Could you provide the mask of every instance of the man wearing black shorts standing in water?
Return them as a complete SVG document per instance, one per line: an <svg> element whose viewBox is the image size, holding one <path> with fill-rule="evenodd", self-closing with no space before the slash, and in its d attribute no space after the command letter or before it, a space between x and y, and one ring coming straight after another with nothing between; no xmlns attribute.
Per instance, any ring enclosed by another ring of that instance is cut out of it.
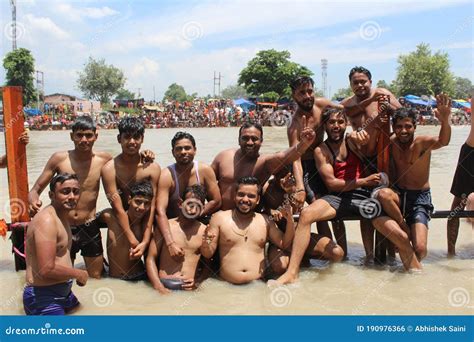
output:
<svg viewBox="0 0 474 342"><path fill-rule="evenodd" d="M457 167L452 184L451 193L455 196L451 206L451 210L461 210L465 208L468 210L474 210L474 121L472 118L473 103L471 99L471 126L469 135L466 141L461 148ZM459 218L448 217L447 228L448 252L448 256L455 256L455 246L458 234L459 226Z"/></svg>

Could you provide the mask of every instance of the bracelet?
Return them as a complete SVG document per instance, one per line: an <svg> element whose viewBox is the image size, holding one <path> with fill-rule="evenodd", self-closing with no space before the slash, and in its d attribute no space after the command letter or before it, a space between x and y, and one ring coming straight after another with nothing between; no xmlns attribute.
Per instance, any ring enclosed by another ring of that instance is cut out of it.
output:
<svg viewBox="0 0 474 342"><path fill-rule="evenodd" d="M305 189L298 189L294 191L293 194L293 195L301 192L305 192Z"/></svg>
<svg viewBox="0 0 474 342"><path fill-rule="evenodd" d="M167 248L168 247L175 243L175 241L171 241L171 242L167 244Z"/></svg>

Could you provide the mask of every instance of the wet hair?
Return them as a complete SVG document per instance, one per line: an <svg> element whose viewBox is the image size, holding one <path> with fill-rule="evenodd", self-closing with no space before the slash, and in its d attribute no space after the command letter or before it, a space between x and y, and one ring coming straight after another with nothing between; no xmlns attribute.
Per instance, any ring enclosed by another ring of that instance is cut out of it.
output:
<svg viewBox="0 0 474 342"><path fill-rule="evenodd" d="M417 113L415 109L402 107L394 111L394 113L392 117L392 124L395 125L398 121L406 118L410 118L412 121L412 123L416 125L416 121Z"/></svg>
<svg viewBox="0 0 474 342"><path fill-rule="evenodd" d="M144 131L145 129L142 120L137 117L126 117L122 119L121 119L118 125L119 132L119 136L125 133L134 136L138 135L140 136L144 136Z"/></svg>
<svg viewBox="0 0 474 342"><path fill-rule="evenodd" d="M310 84L314 87L314 81L311 77L307 76L300 76L290 82L290 87L293 94L301 85Z"/></svg>
<svg viewBox="0 0 474 342"><path fill-rule="evenodd" d="M355 66L350 70L349 77L350 82L352 78L352 76L356 73L361 73L365 74L368 78L370 81L372 78L371 72L367 69L361 66Z"/></svg>
<svg viewBox="0 0 474 342"><path fill-rule="evenodd" d="M239 188L241 184L242 185L256 185L257 187L258 194L260 195L261 191L261 186L259 181L256 177L250 176L244 176L246 177L242 177L237 180L237 188Z"/></svg>
<svg viewBox="0 0 474 342"><path fill-rule="evenodd" d="M57 183L62 184L66 181L69 180L75 180L79 182L78 178L76 174L66 173L58 173L51 179L50 184L50 191L54 192L56 187L56 185Z"/></svg>
<svg viewBox="0 0 474 342"><path fill-rule="evenodd" d="M130 194L131 198L138 196L140 196L151 199L153 198L153 189L150 181L146 180L142 181L140 181L133 184L130 188Z"/></svg>
<svg viewBox="0 0 474 342"><path fill-rule="evenodd" d="M263 140L263 129L261 125L257 123L253 122L246 122L240 127L239 132L239 139L241 136L242 130L245 129L253 127L257 128L260 131L261 135L261 140Z"/></svg>
<svg viewBox="0 0 474 342"><path fill-rule="evenodd" d="M96 133L96 125L92 118L90 116L84 115L82 116L77 117L72 126L72 132L75 132L81 130L85 131L86 130L91 130Z"/></svg>
<svg viewBox="0 0 474 342"><path fill-rule="evenodd" d="M326 124L330 117L335 114L336 115L338 116L342 114L346 122L347 122L347 118L343 109L339 109L331 108L325 110L322 115L322 121L323 125Z"/></svg>
<svg viewBox="0 0 474 342"><path fill-rule="evenodd" d="M197 184L190 186L186 187L183 193L182 198L183 202L186 198L187 193L191 193L194 198L196 198L201 201L202 204L204 204L206 199L206 192L203 186Z"/></svg>
<svg viewBox="0 0 474 342"><path fill-rule="evenodd" d="M190 140L194 148L196 148L196 145L194 137L189 133L185 132L179 131L174 136L171 141L171 145L174 150L175 144L176 146L177 141L184 139L186 139Z"/></svg>

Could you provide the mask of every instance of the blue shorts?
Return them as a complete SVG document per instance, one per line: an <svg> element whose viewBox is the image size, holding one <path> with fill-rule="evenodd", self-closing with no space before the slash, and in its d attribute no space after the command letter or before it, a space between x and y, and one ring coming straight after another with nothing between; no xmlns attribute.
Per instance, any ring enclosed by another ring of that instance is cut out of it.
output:
<svg viewBox="0 0 474 342"><path fill-rule="evenodd" d="M431 214L434 209L432 202L430 189L422 190L408 190L397 188L394 190L399 194L400 200L400 206L402 214L405 219L406 223L411 226L413 224L417 223L421 223L428 227L428 223L431 218Z"/></svg>
<svg viewBox="0 0 474 342"><path fill-rule="evenodd" d="M79 305L79 301L71 291L72 285L72 280L67 282L48 286L26 286L23 295L23 300L24 310L27 315L64 315L69 311Z"/></svg>

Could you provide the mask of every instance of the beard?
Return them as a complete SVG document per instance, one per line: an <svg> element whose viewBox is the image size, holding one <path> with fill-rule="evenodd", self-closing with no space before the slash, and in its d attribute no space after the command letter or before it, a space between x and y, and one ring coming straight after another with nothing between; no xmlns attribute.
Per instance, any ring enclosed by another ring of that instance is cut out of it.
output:
<svg viewBox="0 0 474 342"><path fill-rule="evenodd" d="M344 132L341 133L336 136L329 134L331 133L326 131L327 136L327 140L332 143L336 143L342 141L344 137Z"/></svg>
<svg viewBox="0 0 474 342"><path fill-rule="evenodd" d="M314 96L311 100L308 100L304 102L298 101L295 100L299 108L306 112L310 112L313 108L315 99L314 100Z"/></svg>

